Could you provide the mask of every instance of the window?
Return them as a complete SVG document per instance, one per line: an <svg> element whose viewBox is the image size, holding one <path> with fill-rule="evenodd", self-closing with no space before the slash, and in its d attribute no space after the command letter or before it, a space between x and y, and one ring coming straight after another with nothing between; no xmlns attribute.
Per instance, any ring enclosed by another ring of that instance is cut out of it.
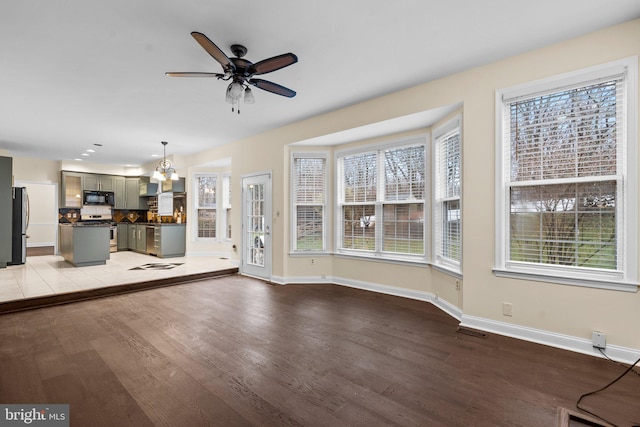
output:
<svg viewBox="0 0 640 427"><path fill-rule="evenodd" d="M501 174L498 226L500 232L498 261L504 269L508 270L606 282L625 282L637 280L637 177L635 169L637 135L629 135L637 127L630 124L630 118L637 118L637 89L631 89L637 82L637 62L626 61L541 83L527 91L522 88L501 93L502 123L502 151L498 163Z"/></svg>
<svg viewBox="0 0 640 427"><path fill-rule="evenodd" d="M461 250L461 150L460 119L459 117L434 131L434 223L434 264L460 272Z"/></svg>
<svg viewBox="0 0 640 427"><path fill-rule="evenodd" d="M400 259L425 261L426 255L424 219L426 188L426 155L424 138L409 140L374 150L339 154L337 158L338 172L338 219L339 225L338 246L339 252Z"/></svg>
<svg viewBox="0 0 640 427"><path fill-rule="evenodd" d="M223 200L224 220L225 238L230 241L232 237L231 230L231 176L227 174L223 176Z"/></svg>
<svg viewBox="0 0 640 427"><path fill-rule="evenodd" d="M197 238L216 238L216 218L217 220L216 209L217 175L213 174L204 174L195 176L197 196L195 199L197 215Z"/></svg>
<svg viewBox="0 0 640 427"><path fill-rule="evenodd" d="M292 191L294 227L292 247L294 251L326 251L325 231L326 193L326 155L309 153L294 153L292 161Z"/></svg>

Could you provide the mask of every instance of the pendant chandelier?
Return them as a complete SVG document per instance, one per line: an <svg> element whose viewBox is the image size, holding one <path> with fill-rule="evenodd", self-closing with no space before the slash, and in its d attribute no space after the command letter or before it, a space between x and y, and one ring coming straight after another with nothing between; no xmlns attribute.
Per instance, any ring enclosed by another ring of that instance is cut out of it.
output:
<svg viewBox="0 0 640 427"><path fill-rule="evenodd" d="M175 169L170 161L166 159L166 145L169 143L163 140L162 143L164 151L164 155L163 160L160 161L153 174L152 177L160 181L164 181L168 179L174 180L178 180L179 177Z"/></svg>

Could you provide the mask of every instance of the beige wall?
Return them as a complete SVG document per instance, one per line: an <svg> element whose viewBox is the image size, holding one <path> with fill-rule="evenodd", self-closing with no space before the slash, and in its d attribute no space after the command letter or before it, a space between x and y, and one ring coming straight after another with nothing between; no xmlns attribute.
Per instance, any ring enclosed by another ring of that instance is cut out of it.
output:
<svg viewBox="0 0 640 427"><path fill-rule="evenodd" d="M583 339L590 339L591 330L606 331L608 344L640 350L640 334L635 333L635 325L640 324L640 294L495 277L492 272L494 264L495 90L640 54L640 20L636 20L552 46L473 69L319 116L185 158L183 164L192 166L227 158L232 162L232 195L235 213L232 224L235 231L232 243L240 247L240 216L241 176L268 171L273 172L273 275L285 279L300 277L334 277L434 294L460 308L466 315ZM317 257L313 265L308 258L289 257L289 144L316 137L402 116L459 103L463 106L463 268L464 282L432 268L331 256ZM502 316L502 302L510 302L513 307L513 317ZM21 173L21 167L14 167L15 173ZM240 258L238 252L231 257ZM456 281L461 289L456 291Z"/></svg>
<svg viewBox="0 0 640 427"><path fill-rule="evenodd" d="M13 167L14 181L17 180L27 181L43 183L59 183L60 179L60 162L56 161L28 158L13 157Z"/></svg>
<svg viewBox="0 0 640 427"><path fill-rule="evenodd" d="M640 350L640 335L635 332L635 325L640 323L640 294L495 277L492 272L494 264L495 92L499 89L640 54L640 19L624 24L555 45L423 84L406 90L316 117L200 154L199 161L227 156L233 159L234 200L239 200L239 184L241 175L270 169L273 173L274 203L274 252L273 275L286 278L320 276L344 278L432 293L462 309L464 314L588 340L593 330L606 331L608 343ZM391 263L382 263L331 256L317 258L312 265L309 258L294 258L289 256L289 230L288 145L298 141L457 103L463 104L463 266L464 284L458 280L461 290L457 291L455 278L427 267L417 267ZM513 317L502 316L502 302L510 302L513 307ZM236 216L235 230L239 229L240 216ZM281 213L276 221L275 211Z"/></svg>

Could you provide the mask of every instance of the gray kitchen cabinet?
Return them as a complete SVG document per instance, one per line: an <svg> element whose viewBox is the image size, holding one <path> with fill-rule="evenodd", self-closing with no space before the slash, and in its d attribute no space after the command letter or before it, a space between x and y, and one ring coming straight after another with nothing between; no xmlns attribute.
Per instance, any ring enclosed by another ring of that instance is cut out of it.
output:
<svg viewBox="0 0 640 427"><path fill-rule="evenodd" d="M137 252L146 253L146 228L147 228L146 224L144 225L136 225L136 250Z"/></svg>
<svg viewBox="0 0 640 427"><path fill-rule="evenodd" d="M123 251L129 249L128 240L128 224L117 224L117 247L118 251Z"/></svg>
<svg viewBox="0 0 640 427"><path fill-rule="evenodd" d="M162 192L185 192L186 190L185 178L180 178L176 181L168 179L161 182Z"/></svg>
<svg viewBox="0 0 640 427"><path fill-rule="evenodd" d="M62 171L61 176L60 206L64 208L82 208L82 196L83 174L78 172Z"/></svg>
<svg viewBox="0 0 640 427"><path fill-rule="evenodd" d="M110 258L109 237L109 225L95 226L79 226L68 224L61 224L59 227L60 249L60 253L66 261L77 267L93 265L103 265Z"/></svg>
<svg viewBox="0 0 640 427"><path fill-rule="evenodd" d="M83 189L86 190L111 191L115 191L115 177L110 175L84 174L83 179Z"/></svg>
<svg viewBox="0 0 640 427"><path fill-rule="evenodd" d="M0 223L5 225L0 228L0 268L5 268L12 259L12 228L10 224L12 224L12 208L13 204L12 191L12 158L0 156Z"/></svg>
<svg viewBox="0 0 640 427"><path fill-rule="evenodd" d="M152 197L157 196L158 184L156 183L152 183L145 181L141 181L139 185L139 196L144 197Z"/></svg>
<svg viewBox="0 0 640 427"><path fill-rule="evenodd" d="M181 257L185 255L186 245L186 228L184 224L169 224L165 225L158 225L154 227L154 239L155 253L159 258L176 257Z"/></svg>
<svg viewBox="0 0 640 427"><path fill-rule="evenodd" d="M125 190L126 192L125 181L125 177L121 176L114 176L115 194L115 204L114 208L119 209L126 209L126 197Z"/></svg>
<svg viewBox="0 0 640 427"><path fill-rule="evenodd" d="M140 197L139 192L140 178L136 177L126 177L125 180L125 208L135 210L144 209L148 209L146 199Z"/></svg>
<svg viewBox="0 0 640 427"><path fill-rule="evenodd" d="M127 227L128 241L127 239L128 245L128 249L133 250L135 251L137 246L137 229L135 224L128 224Z"/></svg>
<svg viewBox="0 0 640 427"><path fill-rule="evenodd" d="M146 253L146 224L128 224L128 248L137 252Z"/></svg>

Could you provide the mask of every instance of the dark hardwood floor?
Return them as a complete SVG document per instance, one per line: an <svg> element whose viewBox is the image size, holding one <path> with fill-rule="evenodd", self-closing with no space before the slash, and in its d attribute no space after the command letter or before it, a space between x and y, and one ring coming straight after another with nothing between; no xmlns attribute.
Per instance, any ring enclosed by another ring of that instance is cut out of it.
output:
<svg viewBox="0 0 640 427"><path fill-rule="evenodd" d="M558 426L560 407L574 409L579 395L602 387L625 369L609 361L495 335L480 338L456 332L458 322L430 304L332 285L273 285L238 275L58 306L0 315L0 403L70 403L71 426L280 426ZM622 426L640 422L640 377L631 373L605 393L584 399L585 406Z"/></svg>

